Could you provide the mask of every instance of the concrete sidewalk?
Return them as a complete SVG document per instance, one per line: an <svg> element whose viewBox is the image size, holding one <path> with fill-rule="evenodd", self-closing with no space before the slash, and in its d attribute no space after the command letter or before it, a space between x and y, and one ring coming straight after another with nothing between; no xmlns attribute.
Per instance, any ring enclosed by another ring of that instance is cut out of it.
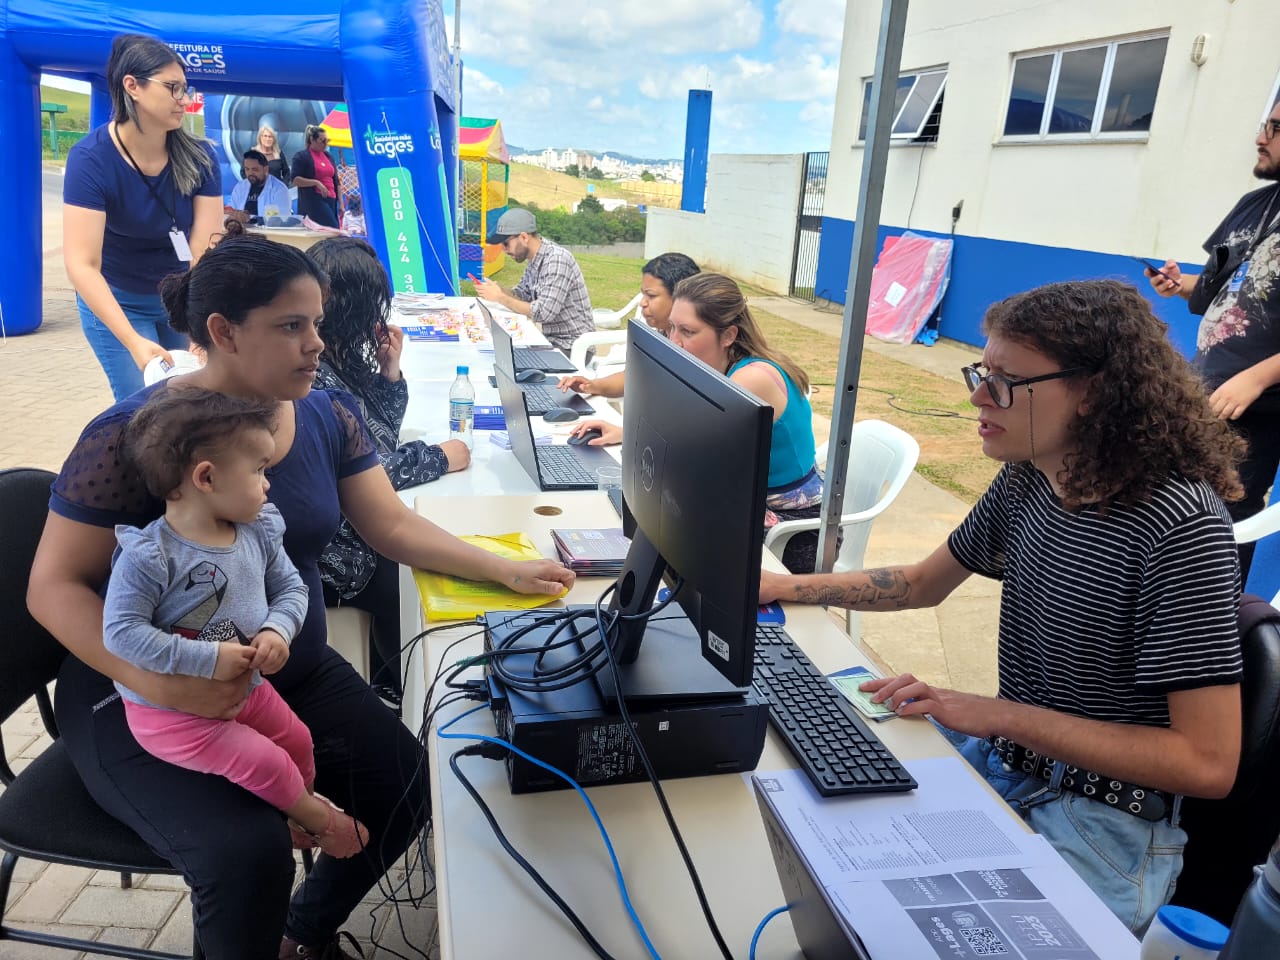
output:
<svg viewBox="0 0 1280 960"><path fill-rule="evenodd" d="M112 402L106 380L80 330L73 294L61 263L60 223L46 217L44 269L45 314L43 324L35 333L0 341L0 405L6 424L0 436L0 469L28 465L57 471L86 423ZM181 880L165 877L137 877L134 890L120 890L117 876L22 861L11 893L9 918L53 930L177 951L188 950L192 940L189 901ZM980 693L995 693L998 583L972 578L938 609L861 615L862 638L887 671L910 671L929 682ZM968 504L914 474L895 503L875 522L867 553L868 567L913 562L937 547L967 512ZM376 890L347 925L371 958L416 954L402 942L393 911ZM932 347L887 345L868 339L866 348L944 376L956 377L960 366L973 361L976 351L945 342ZM2 725L6 753L18 770L48 744L33 703ZM783 298L755 298L763 309L838 337L841 315ZM428 899L421 909L401 908L411 943L434 945L434 899ZM75 956L64 952L0 942L0 960Z"/></svg>

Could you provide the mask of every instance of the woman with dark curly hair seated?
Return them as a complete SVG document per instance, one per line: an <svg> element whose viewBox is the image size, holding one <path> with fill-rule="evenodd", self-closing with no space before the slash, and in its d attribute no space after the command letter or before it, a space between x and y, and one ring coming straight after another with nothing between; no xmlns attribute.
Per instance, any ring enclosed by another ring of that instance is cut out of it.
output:
<svg viewBox="0 0 1280 960"><path fill-rule="evenodd" d="M1178 825L1181 796L1222 797L1232 788L1240 752L1242 668L1237 633L1240 568L1224 500L1242 496L1236 467L1244 445L1212 411L1199 378L1167 340L1167 329L1135 288L1111 280L1051 284L1004 300L987 311L984 359L963 371L976 408L984 454L1005 464L979 502L944 544L917 565L809 577L762 574L761 602L779 599L877 611L935 606L973 573L1002 581L999 639L999 695L992 698L945 689L905 674L863 685L901 715L928 715L1032 828L1048 839L1127 925L1140 932L1172 892L1187 835Z"/></svg>
<svg viewBox="0 0 1280 960"><path fill-rule="evenodd" d="M334 236L312 246L307 253L328 276L329 289L321 332L325 345L313 389L346 391L355 398L377 449L378 457L396 490L433 481L446 473L466 469L471 455L465 443L451 439L435 445L416 440L401 444L399 436L408 401L408 388L399 368L404 334L400 328L387 322L392 296L390 281L373 248L365 240ZM397 702L401 693L400 663L399 566L368 547L344 517L335 536L319 557L326 606L352 605L373 615L370 649L370 682L383 697Z"/></svg>

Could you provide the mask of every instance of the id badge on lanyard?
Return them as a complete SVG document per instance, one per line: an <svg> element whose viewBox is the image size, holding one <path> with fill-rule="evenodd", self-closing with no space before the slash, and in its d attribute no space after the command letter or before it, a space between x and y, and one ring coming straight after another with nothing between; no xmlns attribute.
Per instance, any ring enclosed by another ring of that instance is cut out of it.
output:
<svg viewBox="0 0 1280 960"><path fill-rule="evenodd" d="M176 256L181 262L188 263L192 261L192 253L187 238L175 224L169 232L169 238L173 247Z"/></svg>
<svg viewBox="0 0 1280 960"><path fill-rule="evenodd" d="M1238 292L1242 286L1250 265L1251 260L1246 260L1241 263L1233 274L1230 280L1227 288L1229 292Z"/></svg>

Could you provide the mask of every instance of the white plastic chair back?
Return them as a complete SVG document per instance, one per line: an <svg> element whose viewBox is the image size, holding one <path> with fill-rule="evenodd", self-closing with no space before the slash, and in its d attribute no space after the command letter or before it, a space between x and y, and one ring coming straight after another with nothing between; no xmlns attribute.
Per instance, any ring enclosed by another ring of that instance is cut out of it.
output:
<svg viewBox="0 0 1280 960"><path fill-rule="evenodd" d="M1233 531L1237 543L1245 543L1257 541L1280 531L1280 502L1265 508L1261 511L1234 524ZM1270 601L1273 607L1280 603L1280 591Z"/></svg>
<svg viewBox="0 0 1280 960"><path fill-rule="evenodd" d="M597 349L595 358L588 365L587 352L592 347L615 346L606 356L607 365L621 369L625 362L625 350L617 350L616 345L625 345L627 337L626 329L588 332L577 337L570 348L569 360L578 370L597 371L606 364L600 362L600 351ZM616 356L617 362L613 362Z"/></svg>
<svg viewBox="0 0 1280 960"><path fill-rule="evenodd" d="M638 311L641 294L637 293L621 310L611 310L607 308L596 308L592 310L594 324L597 330L615 330L622 327L624 320L634 311Z"/></svg>
<svg viewBox="0 0 1280 960"><path fill-rule="evenodd" d="M850 436L850 446L840 527L844 536L833 569L842 572L862 569L872 523L895 499L907 482L919 457L919 445L912 436L887 422L865 419L854 424ZM809 520L784 521L776 525L766 533L765 546L780 559L790 538L800 532L818 530L821 524L820 517ZM849 612L846 618L846 629L855 640L861 628L857 613ZM825 467L828 445L822 444L816 457L820 469Z"/></svg>

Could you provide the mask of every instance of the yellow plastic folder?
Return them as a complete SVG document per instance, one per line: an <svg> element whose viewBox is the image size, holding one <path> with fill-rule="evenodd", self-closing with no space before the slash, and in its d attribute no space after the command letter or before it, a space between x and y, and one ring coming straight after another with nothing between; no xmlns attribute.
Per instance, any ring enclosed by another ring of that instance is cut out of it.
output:
<svg viewBox="0 0 1280 960"><path fill-rule="evenodd" d="M550 603L564 596L567 590L555 595L539 594L531 595L518 593L492 581L473 581L415 568L414 577L426 619L430 621L471 619L488 611L533 609ZM527 535L519 532L493 536L467 535L459 539L502 557L515 560L535 560L543 558Z"/></svg>

